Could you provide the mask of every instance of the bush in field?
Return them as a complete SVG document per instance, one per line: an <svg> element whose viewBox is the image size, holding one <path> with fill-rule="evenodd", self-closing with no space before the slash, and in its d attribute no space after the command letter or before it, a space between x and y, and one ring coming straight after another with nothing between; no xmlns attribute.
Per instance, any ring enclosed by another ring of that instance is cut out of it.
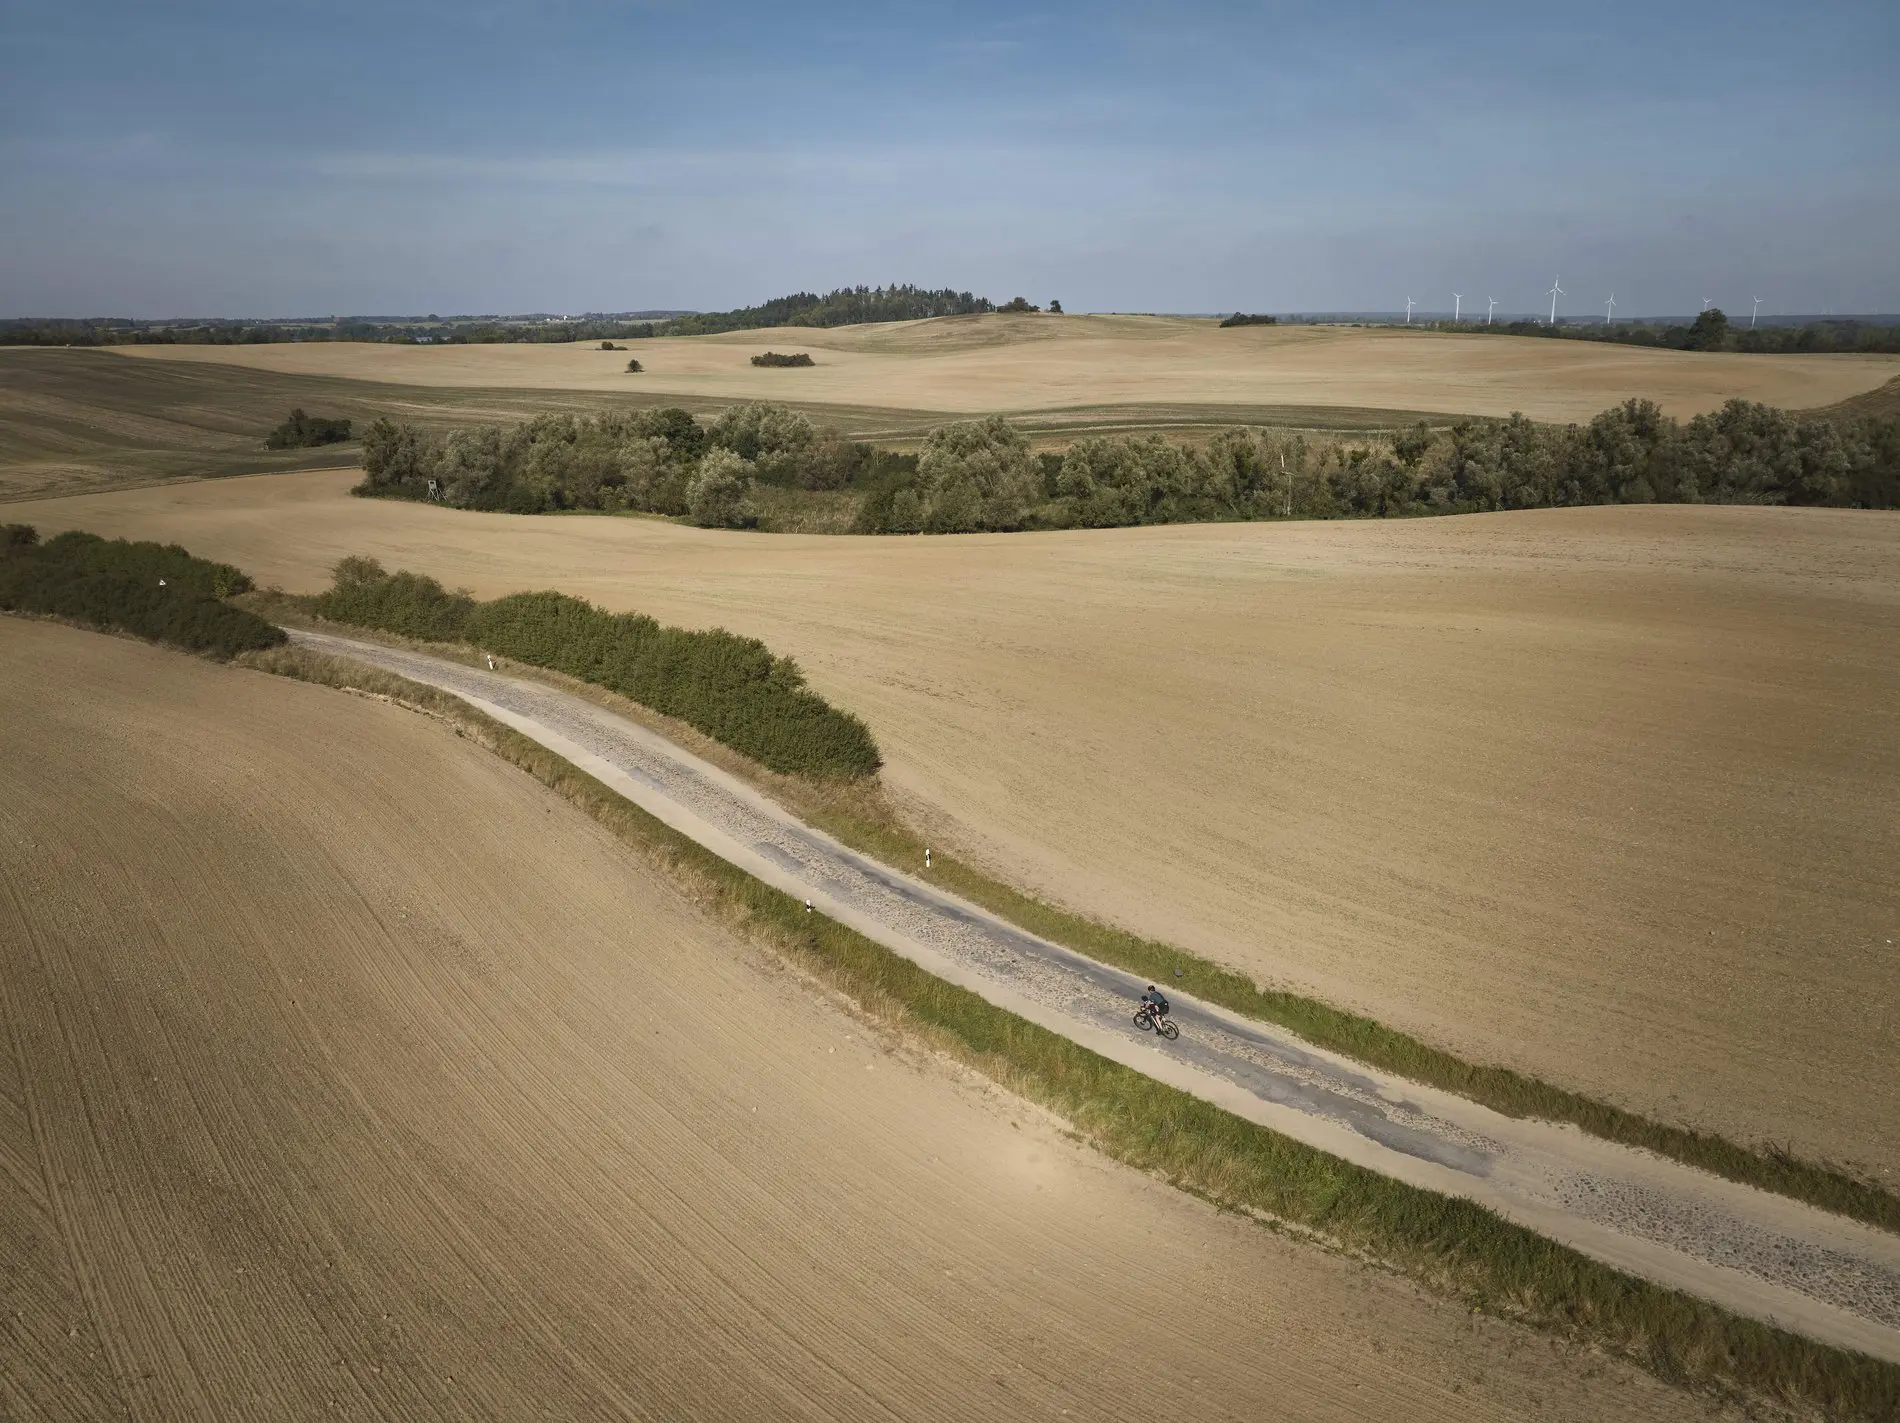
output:
<svg viewBox="0 0 1900 1423"><path fill-rule="evenodd" d="M330 419L309 416L300 408L292 410L288 418L267 435L265 443L268 449L281 449L311 447L348 441L351 435L352 423L349 419Z"/></svg>
<svg viewBox="0 0 1900 1423"><path fill-rule="evenodd" d="M644 370L642 364L637 358L633 358L628 361L625 369L629 373L640 373Z"/></svg>
<svg viewBox="0 0 1900 1423"><path fill-rule="evenodd" d="M370 558L349 558L337 564L333 589L311 601L313 611L338 621L435 640L460 641L601 685L687 723L773 769L817 778L851 778L875 773L882 760L863 722L832 707L805 686L802 674L790 659L773 657L763 643L720 630L694 631L666 627L643 615L611 615L583 601L553 592L517 594L484 604L445 590L435 580L405 572L390 574Z"/></svg>
<svg viewBox="0 0 1900 1423"><path fill-rule="evenodd" d="M815 365L813 358L805 352L786 354L769 351L751 357L751 364L757 367L810 367Z"/></svg>
<svg viewBox="0 0 1900 1423"><path fill-rule="evenodd" d="M81 532L66 532L41 545L31 526L9 525L0 548L0 609L59 616L100 628L117 630L220 656L282 644L286 635L272 624L222 600L252 587L249 578L229 565L196 559L179 546L109 541Z"/></svg>

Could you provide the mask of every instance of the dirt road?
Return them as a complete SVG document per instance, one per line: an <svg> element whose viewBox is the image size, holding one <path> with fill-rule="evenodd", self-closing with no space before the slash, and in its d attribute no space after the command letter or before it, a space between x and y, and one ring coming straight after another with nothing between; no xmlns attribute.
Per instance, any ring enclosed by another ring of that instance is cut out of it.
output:
<svg viewBox="0 0 1900 1423"><path fill-rule="evenodd" d="M118 639L0 617L0 1284L0 1418L27 1420L259 1418L904 1420L1153 1418L1151 1375L1166 1375L1168 1411L1202 1420L1689 1420L1725 1415L1616 1361L1570 1352L1208 1207L1075 1145L1008 1096L901 1050L708 920L597 825L500 760L403 710Z"/></svg>
<svg viewBox="0 0 1900 1423"><path fill-rule="evenodd" d="M955 897L850 850L710 764L600 706L543 684L354 639L299 631L295 640L325 652L357 658L452 692L571 760L700 844L944 977L1102 1054L1299 1139L1414 1184L1473 1199L1616 1266L1834 1343L1900 1362L1900 1237L1549 1124L1520 1121L1339 1058L1279 1030L1176 995L1182 1038L1163 1045L1130 1021L1142 984L1128 974L1034 937Z"/></svg>

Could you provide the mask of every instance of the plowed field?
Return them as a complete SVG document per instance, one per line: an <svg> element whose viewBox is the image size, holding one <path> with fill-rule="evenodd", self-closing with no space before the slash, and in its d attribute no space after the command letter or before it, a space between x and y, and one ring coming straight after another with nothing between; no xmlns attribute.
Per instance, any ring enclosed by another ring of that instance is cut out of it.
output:
<svg viewBox="0 0 1900 1423"><path fill-rule="evenodd" d="M1169 1414L1208 1418L1706 1418L1708 1409L1622 1368L1572 1357L1104 1163L1001 1095L901 1051L698 913L600 829L526 777L410 712L102 636L0 618L0 1210L0 1413L16 1418L449 1417L796 1418L1153 1417L1159 1374Z"/></svg>
<svg viewBox="0 0 1900 1423"><path fill-rule="evenodd" d="M344 473L250 479L13 506L10 518L179 541L294 590L321 587L335 558L360 551L492 594L547 585L689 625L726 624L798 657L824 694L867 718L890 760L886 778L939 840L1054 899L1379 1017L1479 1060L1508 1064L1664 1118L1900 1174L1900 1079L1891 1068L1900 967L1900 637L1900 515L1853 511L1659 507L1560 511L1393 522L1199 527L934 539L831 539L710 533L637 519L493 517L348 498Z"/></svg>

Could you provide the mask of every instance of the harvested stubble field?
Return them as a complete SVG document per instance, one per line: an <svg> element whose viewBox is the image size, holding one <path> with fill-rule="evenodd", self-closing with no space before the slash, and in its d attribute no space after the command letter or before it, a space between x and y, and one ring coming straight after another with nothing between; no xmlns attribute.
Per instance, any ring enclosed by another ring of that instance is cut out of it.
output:
<svg viewBox="0 0 1900 1423"><path fill-rule="evenodd" d="M892 1044L700 911L597 824L527 776L435 723L389 705L64 627L0 618L0 717L11 753L0 762L0 899L9 947L0 964L0 1227L8 1304L0 1319L0 1413L43 1418L256 1416L849 1418L1148 1417L1153 1368L1165 1371L1170 1410L1200 1418L1686 1418L1720 1414L1619 1364L1581 1357L1225 1214L1091 1154L1006 1096Z"/></svg>
<svg viewBox="0 0 1900 1423"><path fill-rule="evenodd" d="M1900 356L1780 356L1677 352L1590 342L1477 336L1386 328L1256 327L1222 329L1210 319L1131 316L1020 316L995 314L820 330L788 328L634 342L645 372L629 376L623 355L584 344L427 347L344 343L114 348L114 354L139 360L223 364L288 374L353 378L411 385L659 393L719 400L788 400L828 405L961 413L1034 412L1109 405L1178 407L1217 406L1404 412L1430 411L1502 417L1519 410L1536 420L1579 421L1632 397L1653 399L1672 415L1686 418L1738 397L1796 409L1827 405L1877 387L1900 372ZM756 369L750 358L773 344L812 350L819 363L807 371Z"/></svg>
<svg viewBox="0 0 1900 1423"><path fill-rule="evenodd" d="M1659 1118L1860 1166L1888 1183L1900 1172L1900 1085L1890 1067L1900 969L1900 686L1900 516L1871 512L1693 507L1607 508L1400 522L1178 527L1094 533L851 540L718 534L637 519L520 519L349 499L349 473L250 479L15 506L40 526L176 539L294 591L321 588L336 557L361 552L491 595L544 585L688 626L720 623L797 657L824 696L866 718L887 757L886 781L933 838L1045 897L1381 1019L1476 1060L1513 1066Z"/></svg>

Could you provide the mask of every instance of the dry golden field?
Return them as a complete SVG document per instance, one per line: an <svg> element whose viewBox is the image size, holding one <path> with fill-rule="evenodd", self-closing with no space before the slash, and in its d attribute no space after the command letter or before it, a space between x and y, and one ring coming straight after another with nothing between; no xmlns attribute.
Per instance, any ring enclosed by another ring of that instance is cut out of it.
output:
<svg viewBox="0 0 1900 1423"><path fill-rule="evenodd" d="M1721 1416L1622 1365L1575 1355L1209 1207L1091 1154L1007 1097L891 1044L698 912L601 829L534 781L422 718L382 704L50 624L0 619L0 846L0 1279L0 1415L50 1419L231 1417L917 1419L1151 1417L1150 1371L1166 1373L1169 1410L1200 1419L1635 1419Z"/></svg>
<svg viewBox="0 0 1900 1423"><path fill-rule="evenodd" d="M362 552L491 594L544 585L691 625L726 624L798 657L822 692L867 718L888 755L887 782L938 840L1045 896L1372 1015L1482 1061L1505 1063L1660 1117L1900 1173L1900 1077L1891 1069L1900 968L1900 681L1900 515L1758 508L1629 507L1387 522L1209 526L933 539L834 539L714 533L632 518L518 518L349 499L347 472L249 478L12 506L10 518L181 542L296 591L320 587L334 558Z"/></svg>
<svg viewBox="0 0 1900 1423"><path fill-rule="evenodd" d="M346 377L415 386L603 391L963 413L1046 411L1064 407L1153 406L1325 407L1503 416L1518 410L1538 420L1578 421L1631 397L1653 398L1671 414L1688 417L1739 397L1787 407L1819 407L1865 392L1900 374L1900 356L1778 356L1673 352L1575 341L1475 336L1378 328L1252 327L1221 330L1213 320L1138 316L1009 316L997 314L823 330L790 328L625 342L646 368L639 376L625 373L627 353L600 351L597 343L431 347L340 343L112 348L127 359L226 364L304 376ZM758 369L749 358L767 349L812 351L819 361L814 369Z"/></svg>

